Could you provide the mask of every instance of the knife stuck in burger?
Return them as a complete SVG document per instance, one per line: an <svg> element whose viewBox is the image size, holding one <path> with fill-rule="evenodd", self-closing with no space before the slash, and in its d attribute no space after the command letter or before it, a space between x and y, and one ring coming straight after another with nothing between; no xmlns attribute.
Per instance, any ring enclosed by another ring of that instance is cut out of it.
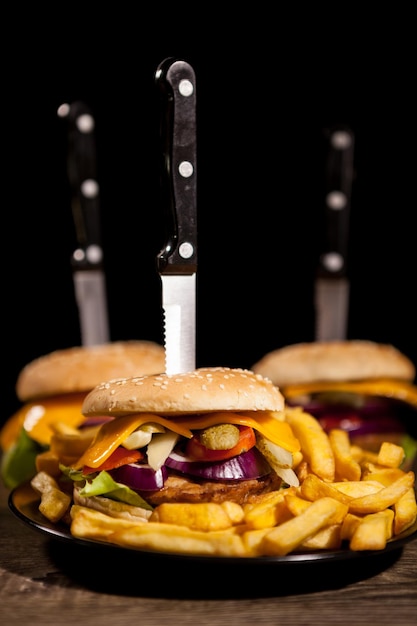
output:
<svg viewBox="0 0 417 626"><path fill-rule="evenodd" d="M416 374L415 366L409 358L394 346L365 340L309 342L288 345L265 354L251 369L257 373L270 378L279 388L290 406L300 406L307 412L316 417L327 433L333 428L340 428L349 432L351 442L370 450L378 450L382 441L388 441L402 446L406 452L403 468L410 468L417 457L417 388L414 382Z"/></svg>
<svg viewBox="0 0 417 626"><path fill-rule="evenodd" d="M166 244L157 256L157 265L162 284L162 303L164 314L164 328L166 359L166 372L170 374L195 370L196 362L196 284L197 262L197 181L196 100L196 83L194 70L186 61L168 57L158 67L156 73L156 83L159 89L161 112L162 173L161 188L166 230Z"/></svg>

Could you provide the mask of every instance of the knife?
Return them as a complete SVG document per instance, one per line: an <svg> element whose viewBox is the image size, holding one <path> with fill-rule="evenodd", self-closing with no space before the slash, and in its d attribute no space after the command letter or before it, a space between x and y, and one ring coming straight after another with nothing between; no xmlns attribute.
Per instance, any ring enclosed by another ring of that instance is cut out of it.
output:
<svg viewBox="0 0 417 626"><path fill-rule="evenodd" d="M71 204L78 245L71 258L75 295L79 312L82 345L87 346L109 342L109 329L105 277L103 267L103 252L101 242L99 191L96 172L96 157L94 132L95 120L88 106L83 101L76 101L70 105L64 104L58 109L58 115L68 119L68 178L71 186L72 196Z"/></svg>
<svg viewBox="0 0 417 626"><path fill-rule="evenodd" d="M350 287L347 264L349 237L349 226L353 177L354 143L354 134L349 127L339 126L325 130L326 145L324 219L321 253L319 257L315 285L316 341L346 340L349 309L349 293Z"/></svg>
<svg viewBox="0 0 417 626"><path fill-rule="evenodd" d="M196 286L197 264L197 151L196 124L196 83L194 69L182 59L166 58L157 68L155 79L159 94L161 111L160 122L160 132L162 148L161 187L162 201L165 215L166 231L165 244L157 256L157 268L161 278L162 290L162 306L164 314L164 338L166 358L166 373L173 374L195 370L196 364Z"/></svg>

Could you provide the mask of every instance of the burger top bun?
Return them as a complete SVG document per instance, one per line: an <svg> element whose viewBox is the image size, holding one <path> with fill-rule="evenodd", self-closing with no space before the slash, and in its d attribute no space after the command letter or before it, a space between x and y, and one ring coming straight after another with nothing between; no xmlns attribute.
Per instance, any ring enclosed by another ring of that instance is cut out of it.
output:
<svg viewBox="0 0 417 626"><path fill-rule="evenodd" d="M140 376L144 374L164 372L165 368L165 352L164 347L151 341L141 340L114 342L100 345L75 347L55 351L31 361L21 371L16 382L16 394L21 401L25 401L57 395L89 391L102 381L117 377L130 376L134 373Z"/></svg>
<svg viewBox="0 0 417 626"><path fill-rule="evenodd" d="M413 363L402 353L391 345L377 343L365 340L348 340L342 341L315 342L292 344L268 353L255 364L252 368L254 372L270 378L274 384L282 387L307 383L326 382L353 381L371 379L392 378L412 382L416 373Z"/></svg>
<svg viewBox="0 0 417 626"><path fill-rule="evenodd" d="M221 367L209 367L174 375L160 374L114 380L100 384L88 394L83 403L82 412L87 416L102 414L122 415L140 412L147 412L170 416L174 415L220 411L281 411L284 407L283 396L270 380L247 370Z"/></svg>

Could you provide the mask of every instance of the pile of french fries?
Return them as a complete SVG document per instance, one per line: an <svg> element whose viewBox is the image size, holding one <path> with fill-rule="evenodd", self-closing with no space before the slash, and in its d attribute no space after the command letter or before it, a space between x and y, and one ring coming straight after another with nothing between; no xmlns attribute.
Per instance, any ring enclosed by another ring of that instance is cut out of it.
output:
<svg viewBox="0 0 417 626"><path fill-rule="evenodd" d="M299 408L285 408L285 417L301 445L301 451L294 456L294 468L300 484L265 494L243 505L234 502L212 503L164 503L155 508L148 519L134 520L111 516L100 511L74 504L61 488L49 465L44 470L40 461L38 473L32 481L32 487L41 495L39 508L43 515L53 522L66 521L74 537L105 542L133 549L203 556L240 557L284 556L296 552L348 549L355 551L383 550L388 542L416 523L417 511L414 472L400 469L405 455L402 447L388 442L382 444L378 453L372 453L352 444L346 431L335 429L327 434L314 417Z"/></svg>

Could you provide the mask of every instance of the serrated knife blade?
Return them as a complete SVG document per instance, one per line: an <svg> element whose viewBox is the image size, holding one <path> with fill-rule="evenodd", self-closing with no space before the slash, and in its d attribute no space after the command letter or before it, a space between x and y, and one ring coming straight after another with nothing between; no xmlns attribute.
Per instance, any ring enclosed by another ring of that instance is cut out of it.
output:
<svg viewBox="0 0 417 626"><path fill-rule="evenodd" d="M321 341L343 340L347 338L350 286L347 265L352 184L353 180L354 134L350 128L342 126L327 129L325 133L327 143L326 150L325 181L325 215L321 253L319 257L315 288L316 340Z"/></svg>
<svg viewBox="0 0 417 626"><path fill-rule="evenodd" d="M162 304L164 315L164 339L166 358L166 373L173 374L195 370L196 364L196 296L197 262L197 148L196 125L196 84L194 71L190 64L181 59L167 58L158 66L155 77L159 89L161 109L162 173L161 189L166 221L166 243L157 257L157 265L162 287Z"/></svg>
<svg viewBox="0 0 417 626"><path fill-rule="evenodd" d="M71 258L75 296L79 312L81 339L81 343L86 346L106 343L110 340L105 277L103 266L103 252L101 242L101 232L99 194L99 186L97 180L97 172L94 129L95 121L90 109L83 101L76 101L70 105L64 104L58 110L58 116L67 118L68 128L68 178L70 183L72 196L71 204L78 245Z"/></svg>

